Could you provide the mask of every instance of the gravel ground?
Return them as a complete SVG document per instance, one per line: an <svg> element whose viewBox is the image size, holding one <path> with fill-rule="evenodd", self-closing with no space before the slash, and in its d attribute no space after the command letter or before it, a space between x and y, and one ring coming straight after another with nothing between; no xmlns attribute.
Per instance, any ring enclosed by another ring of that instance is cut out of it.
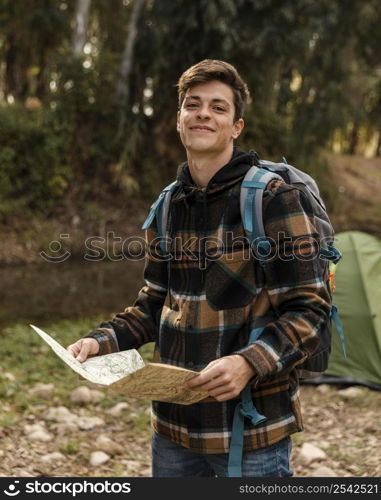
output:
<svg viewBox="0 0 381 500"><path fill-rule="evenodd" d="M53 398L49 403L26 405L15 424L3 418L3 425L0 429L0 475L9 477L24 476L69 476L82 477L101 476L150 477L150 456L149 405L129 399L128 407L121 416L113 416L101 405L88 405L80 407L66 405L79 418L85 416L97 416L104 420L104 426L81 431L74 425L46 420L47 410L51 407L62 405L61 399ZM337 387L324 385L319 387L301 386L305 432L293 435L292 468L296 477L321 475L348 476L381 476L381 429L380 425L381 405L381 392L357 387L348 392ZM94 466L90 464L90 456L96 449L95 440L100 433L123 446L123 451L113 455L102 465ZM309 443L318 447L326 454L325 458L309 463L301 451L304 443ZM32 441L27 428L32 424L41 425L51 436L49 441ZM12 414L12 405L5 403L2 407L2 414Z"/></svg>

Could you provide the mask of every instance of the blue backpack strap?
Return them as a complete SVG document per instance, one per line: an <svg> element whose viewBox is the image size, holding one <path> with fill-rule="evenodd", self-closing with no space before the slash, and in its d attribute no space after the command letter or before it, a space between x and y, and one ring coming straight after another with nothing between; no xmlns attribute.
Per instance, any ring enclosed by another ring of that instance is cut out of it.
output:
<svg viewBox="0 0 381 500"><path fill-rule="evenodd" d="M277 179L283 180L281 176L264 168L260 168L254 165L247 172L241 185L240 200L240 207L243 224L245 232L251 244L255 242L256 248L256 252L259 258L267 255L269 244L265 234L263 222L263 193L270 180Z"/></svg>
<svg viewBox="0 0 381 500"><path fill-rule="evenodd" d="M148 229L152 223L155 215L157 219L157 232L160 239L160 243L161 247L164 252L166 251L166 239L165 239L167 227L168 220L169 208L171 197L174 190L177 186L177 181L175 181L170 184L164 188L157 199L151 207L150 211L142 227L142 231Z"/></svg>
<svg viewBox="0 0 381 500"><path fill-rule="evenodd" d="M244 419L248 418L254 426L258 425L266 420L266 417L258 412L253 403L251 393L251 385L249 382L241 393L241 402L237 404L234 414L229 452L228 469L228 477L242 477L242 461L244 437ZM249 344L257 340L263 330L263 327L259 328L255 328L250 332Z"/></svg>
<svg viewBox="0 0 381 500"><path fill-rule="evenodd" d="M339 315L338 312L337 306L334 304L332 304L330 316L336 327L337 331L338 332L342 350L344 357L347 358L347 354L344 336L344 331L342 323Z"/></svg>
<svg viewBox="0 0 381 500"><path fill-rule="evenodd" d="M335 265L342 257L342 255L338 249L334 247L333 241L328 244L328 248L326 249L321 246L320 247L319 254L326 259L334 263Z"/></svg>

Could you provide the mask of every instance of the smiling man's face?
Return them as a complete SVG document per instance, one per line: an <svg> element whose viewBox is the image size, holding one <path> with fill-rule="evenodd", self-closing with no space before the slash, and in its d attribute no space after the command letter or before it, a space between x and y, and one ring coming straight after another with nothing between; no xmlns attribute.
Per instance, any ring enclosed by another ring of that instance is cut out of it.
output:
<svg viewBox="0 0 381 500"><path fill-rule="evenodd" d="M180 134L181 140L188 154L198 156L203 153L208 154L212 153L219 154L232 149L234 139L238 137L244 125L242 118L234 122L234 117L235 111L233 90L227 85L217 80L214 80L209 82L197 85L187 90L183 103L177 117L177 129Z"/></svg>

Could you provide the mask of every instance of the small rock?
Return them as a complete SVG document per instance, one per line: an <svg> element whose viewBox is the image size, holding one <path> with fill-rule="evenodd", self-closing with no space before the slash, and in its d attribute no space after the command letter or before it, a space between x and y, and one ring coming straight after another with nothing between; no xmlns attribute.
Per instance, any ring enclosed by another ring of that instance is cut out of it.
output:
<svg viewBox="0 0 381 500"><path fill-rule="evenodd" d="M27 438L33 441L38 441L47 442L52 440L54 436L45 430L37 430L27 435Z"/></svg>
<svg viewBox="0 0 381 500"><path fill-rule="evenodd" d="M335 471L328 467L324 466L320 466L316 468L309 474L309 477L339 477L338 475Z"/></svg>
<svg viewBox="0 0 381 500"><path fill-rule="evenodd" d="M91 395L91 390L86 386L80 386L71 392L70 396L70 400L74 403L80 405L85 405L91 403L92 400Z"/></svg>
<svg viewBox="0 0 381 500"><path fill-rule="evenodd" d="M331 387L327 384L322 384L316 387L316 391L322 394L326 394L331 392Z"/></svg>
<svg viewBox="0 0 381 500"><path fill-rule="evenodd" d="M75 404L82 405L93 403L97 403L104 398L104 394L101 390L91 389L86 386L81 386L72 391L70 397L71 401Z"/></svg>
<svg viewBox="0 0 381 500"><path fill-rule="evenodd" d="M5 372L2 374L8 381L13 382L17 379L15 377L12 373L8 372Z"/></svg>
<svg viewBox="0 0 381 500"><path fill-rule="evenodd" d="M95 447L99 450L103 451L111 455L120 454L122 454L125 450L125 449L121 444L117 443L106 436L102 434L100 435L99 435L95 442Z"/></svg>
<svg viewBox="0 0 381 500"><path fill-rule="evenodd" d="M357 387L348 387L348 388L338 391L338 395L345 399L355 399L363 396L364 394L364 389Z"/></svg>
<svg viewBox="0 0 381 500"><path fill-rule="evenodd" d="M319 443L319 447L324 450L328 449L331 445L328 441L320 441Z"/></svg>
<svg viewBox="0 0 381 500"><path fill-rule="evenodd" d="M308 465L312 463L313 462L326 459L327 457L326 453L322 450L316 446L310 443L304 443L301 448L300 453L300 458L302 462L306 465Z"/></svg>
<svg viewBox="0 0 381 500"><path fill-rule="evenodd" d="M31 425L26 425L24 429L24 432L27 438L33 441L38 441L47 442L52 440L53 439L53 435L48 432L42 425L38 424L35 424Z"/></svg>
<svg viewBox="0 0 381 500"><path fill-rule="evenodd" d="M102 418L98 417L78 417L77 422L78 427L82 430L89 430L94 428L97 427L105 426L105 422Z"/></svg>
<svg viewBox="0 0 381 500"><path fill-rule="evenodd" d="M97 403L104 399L105 395L104 392L100 391L101 390L92 389L91 392L91 399L92 403Z"/></svg>
<svg viewBox="0 0 381 500"><path fill-rule="evenodd" d="M126 402L121 402L119 403L118 403L110 409L106 410L106 414L107 413L113 416L119 416L129 408L129 404Z"/></svg>
<svg viewBox="0 0 381 500"><path fill-rule="evenodd" d="M69 411L69 409L63 406L59 406L61 407L55 407L49 408L45 415L43 417L44 419L58 422L62 422L64 423L70 421L68 420L73 420L77 419L77 416Z"/></svg>
<svg viewBox="0 0 381 500"><path fill-rule="evenodd" d="M134 475L140 470L141 466L140 462L136 460L130 460L126 459L128 460L123 460L123 462L121 463L125 464L126 468L126 473L128 476L132 476Z"/></svg>
<svg viewBox="0 0 381 500"><path fill-rule="evenodd" d="M44 426L40 424L32 424L30 425L25 425L23 430L25 434L29 434L33 432L41 431L45 431L46 430Z"/></svg>
<svg viewBox="0 0 381 500"><path fill-rule="evenodd" d="M76 421L74 420L68 420L70 421L64 423L62 422L58 423L53 426L55 432L58 436L62 436L76 431L78 430L78 426Z"/></svg>
<svg viewBox="0 0 381 500"><path fill-rule="evenodd" d="M66 457L61 453L57 451L58 452L53 452L45 455L41 457L41 461L47 463L59 463L63 461Z"/></svg>
<svg viewBox="0 0 381 500"><path fill-rule="evenodd" d="M33 474L27 470L20 470L17 472L17 476L22 477L33 477Z"/></svg>
<svg viewBox="0 0 381 500"><path fill-rule="evenodd" d="M91 454L90 459L90 464L95 467L103 464L107 462L111 457L107 454L102 451L96 451Z"/></svg>
<svg viewBox="0 0 381 500"><path fill-rule="evenodd" d="M32 396L37 397L44 399L50 399L53 393L54 393L55 387L52 383L48 384L40 383L36 383L28 392L28 394Z"/></svg>
<svg viewBox="0 0 381 500"><path fill-rule="evenodd" d="M0 448L0 457L4 457L5 453L3 449L2 451Z"/></svg>

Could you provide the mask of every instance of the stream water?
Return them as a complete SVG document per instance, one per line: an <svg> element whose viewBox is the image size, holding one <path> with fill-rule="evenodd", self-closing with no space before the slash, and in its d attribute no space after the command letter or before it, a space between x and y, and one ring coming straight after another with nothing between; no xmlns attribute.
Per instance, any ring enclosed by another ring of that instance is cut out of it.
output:
<svg viewBox="0 0 381 500"><path fill-rule="evenodd" d="M140 288L143 284L144 261L93 262L84 260L58 263L43 262L39 264L20 266L9 266L0 268L0 322L3 326L16 321L41 324L60 319L73 319L104 314L106 320L114 313L121 311L128 305L132 305Z"/></svg>

